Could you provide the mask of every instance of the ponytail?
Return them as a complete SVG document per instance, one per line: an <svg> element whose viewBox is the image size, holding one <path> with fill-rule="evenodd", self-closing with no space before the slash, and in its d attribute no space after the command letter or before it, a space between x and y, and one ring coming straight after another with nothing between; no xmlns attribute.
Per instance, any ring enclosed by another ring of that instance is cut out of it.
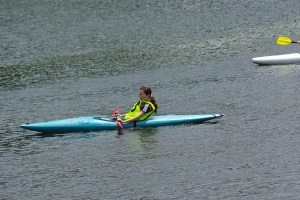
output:
<svg viewBox="0 0 300 200"><path fill-rule="evenodd" d="M158 106L156 100L153 96L151 96L150 101L155 107L155 108L154 112L157 113Z"/></svg>

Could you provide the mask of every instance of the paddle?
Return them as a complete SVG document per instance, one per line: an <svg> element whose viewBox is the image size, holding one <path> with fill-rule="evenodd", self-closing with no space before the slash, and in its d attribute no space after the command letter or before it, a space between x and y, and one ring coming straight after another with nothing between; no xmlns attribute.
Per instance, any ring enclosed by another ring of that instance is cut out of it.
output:
<svg viewBox="0 0 300 200"><path fill-rule="evenodd" d="M119 127L123 130L124 128L121 122L120 123L118 116L116 122L117 123ZM119 112L120 108L119 107L117 108L116 109L112 114L112 116L116 116Z"/></svg>
<svg viewBox="0 0 300 200"><path fill-rule="evenodd" d="M298 43L294 41L293 41L288 37L284 36L280 36L277 41L277 44L282 45L288 45L292 43Z"/></svg>

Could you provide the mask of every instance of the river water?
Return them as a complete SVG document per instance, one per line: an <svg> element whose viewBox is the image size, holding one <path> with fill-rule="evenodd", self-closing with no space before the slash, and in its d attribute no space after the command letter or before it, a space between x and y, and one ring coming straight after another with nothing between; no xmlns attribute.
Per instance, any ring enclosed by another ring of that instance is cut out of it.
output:
<svg viewBox="0 0 300 200"><path fill-rule="evenodd" d="M267 0L197 0L154 1L136 0L105 0L101 1L91 0L0 0L0 33L0 199L259 199L300 199L300 159L299 155L300 133L299 101L300 97L300 65L258 66L250 62L253 57L299 52L300 45L278 46L276 42L278 36L285 35L300 41L300 5L298 0L281 1ZM18 125L28 122L36 122L90 115L109 115L119 106L123 113L128 111L131 105L138 100L138 89L144 85L150 86L159 106L157 115L180 114L224 113L223 118L200 124L125 130L122 136L117 131L59 134L43 134L21 129Z"/></svg>

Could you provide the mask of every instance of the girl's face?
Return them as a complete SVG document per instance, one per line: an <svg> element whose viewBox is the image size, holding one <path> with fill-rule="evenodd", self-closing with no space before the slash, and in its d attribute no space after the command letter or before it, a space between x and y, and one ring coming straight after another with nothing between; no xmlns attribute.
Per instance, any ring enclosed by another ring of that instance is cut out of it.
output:
<svg viewBox="0 0 300 200"><path fill-rule="evenodd" d="M150 94L146 95L144 91L142 90L139 91L139 96L140 100L144 100L149 101L150 97Z"/></svg>

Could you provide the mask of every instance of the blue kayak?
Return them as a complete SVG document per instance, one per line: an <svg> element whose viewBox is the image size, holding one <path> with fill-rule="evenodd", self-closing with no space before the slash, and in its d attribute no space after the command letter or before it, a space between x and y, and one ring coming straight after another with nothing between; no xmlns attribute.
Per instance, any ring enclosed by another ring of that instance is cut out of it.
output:
<svg viewBox="0 0 300 200"><path fill-rule="evenodd" d="M22 128L34 131L42 132L47 133L57 133L80 132L96 131L107 130L115 130L120 129L116 122L116 117L108 116L85 116L87 117L82 117L65 119L46 122L34 123L28 123L20 125ZM154 127L163 126L176 125L188 123L197 123L214 119L222 117L222 114L202 114L200 115L172 115L156 116L152 116L145 120L132 123L123 123L123 128L146 127Z"/></svg>

